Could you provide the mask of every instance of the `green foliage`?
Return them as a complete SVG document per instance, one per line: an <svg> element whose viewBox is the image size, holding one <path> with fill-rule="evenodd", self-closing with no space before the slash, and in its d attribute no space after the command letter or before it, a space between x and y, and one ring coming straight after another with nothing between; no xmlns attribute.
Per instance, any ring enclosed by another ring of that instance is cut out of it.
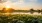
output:
<svg viewBox="0 0 42 23"><path fill-rule="evenodd" d="M14 21L19 20L23 21L25 23L32 23L32 20L36 18L39 20L42 19L42 15L32 15L26 14L28 15L24 14L16 14L8 16L2 15L0 17L0 23L9 23L10 21L10 23Z"/></svg>

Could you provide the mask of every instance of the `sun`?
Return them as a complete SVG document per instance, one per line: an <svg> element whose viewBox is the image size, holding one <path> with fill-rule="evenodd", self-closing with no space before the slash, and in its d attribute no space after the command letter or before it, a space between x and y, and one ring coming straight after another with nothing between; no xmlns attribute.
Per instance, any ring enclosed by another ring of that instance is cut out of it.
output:
<svg viewBox="0 0 42 23"><path fill-rule="evenodd" d="M11 7L8 5L5 6L6 10L7 10Z"/></svg>
<svg viewBox="0 0 42 23"><path fill-rule="evenodd" d="M5 4L5 6L4 4L5 8L10 8L10 4Z"/></svg>
<svg viewBox="0 0 42 23"><path fill-rule="evenodd" d="M4 7L9 8L11 7L8 5Z"/></svg>

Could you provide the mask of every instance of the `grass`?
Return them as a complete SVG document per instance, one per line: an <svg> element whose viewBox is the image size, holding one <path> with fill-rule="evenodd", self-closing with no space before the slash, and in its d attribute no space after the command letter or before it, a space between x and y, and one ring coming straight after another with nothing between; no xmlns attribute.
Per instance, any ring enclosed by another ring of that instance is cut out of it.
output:
<svg viewBox="0 0 42 23"><path fill-rule="evenodd" d="M14 23L12 22L17 23L18 21L22 21L22 23L24 22L25 23L33 23L31 22L35 19L39 19L37 20L41 23L42 21L42 15L35 15L23 14L15 14L13 15L5 16L7 15L0 15L0 23Z"/></svg>

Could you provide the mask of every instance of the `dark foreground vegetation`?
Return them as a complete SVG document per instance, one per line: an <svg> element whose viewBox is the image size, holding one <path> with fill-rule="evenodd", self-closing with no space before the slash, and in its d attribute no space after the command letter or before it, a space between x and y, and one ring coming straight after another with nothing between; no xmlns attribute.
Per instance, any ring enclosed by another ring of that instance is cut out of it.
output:
<svg viewBox="0 0 42 23"><path fill-rule="evenodd" d="M0 23L42 23L42 15L35 15L23 14L16 14L12 15L7 15L9 16L4 15L0 15Z"/></svg>

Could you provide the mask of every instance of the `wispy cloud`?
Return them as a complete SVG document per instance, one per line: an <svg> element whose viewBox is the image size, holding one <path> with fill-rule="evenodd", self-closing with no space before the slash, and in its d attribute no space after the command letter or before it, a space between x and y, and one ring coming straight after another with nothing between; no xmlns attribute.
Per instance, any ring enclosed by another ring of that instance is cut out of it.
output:
<svg viewBox="0 0 42 23"><path fill-rule="evenodd" d="M31 1L38 1L36 0L28 0Z"/></svg>
<svg viewBox="0 0 42 23"><path fill-rule="evenodd" d="M40 8L42 7L42 4L40 4L39 5L38 0L5 0L7 1L0 5L2 5L7 6L5 5L10 5L11 8L19 9L23 9L26 8L24 9L33 8L37 8L35 9Z"/></svg>

